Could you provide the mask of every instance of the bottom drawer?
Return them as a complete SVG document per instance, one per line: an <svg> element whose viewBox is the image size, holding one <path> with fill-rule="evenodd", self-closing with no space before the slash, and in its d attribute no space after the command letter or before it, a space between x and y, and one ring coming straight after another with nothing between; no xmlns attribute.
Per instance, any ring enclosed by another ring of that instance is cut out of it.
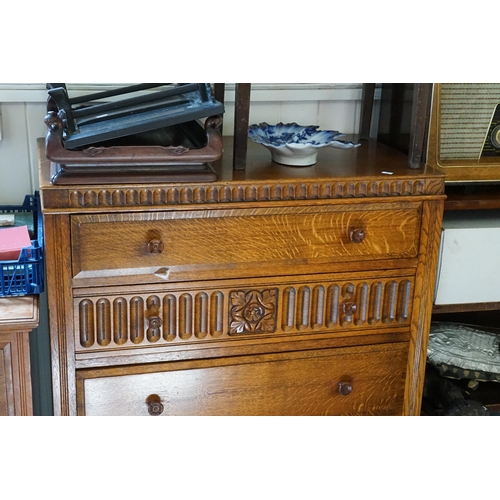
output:
<svg viewBox="0 0 500 500"><path fill-rule="evenodd" d="M83 415L162 415L166 416L211 415L396 415L402 414L408 347L407 343L381 344L381 345L235 357L123 367L82 370L77 371L78 414Z"/></svg>

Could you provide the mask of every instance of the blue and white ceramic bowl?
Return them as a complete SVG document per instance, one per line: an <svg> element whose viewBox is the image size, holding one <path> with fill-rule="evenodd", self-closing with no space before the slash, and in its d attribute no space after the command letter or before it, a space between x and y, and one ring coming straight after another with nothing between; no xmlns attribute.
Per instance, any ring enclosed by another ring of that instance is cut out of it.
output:
<svg viewBox="0 0 500 500"><path fill-rule="evenodd" d="M263 122L264 123L250 125L248 135L251 140L262 145L268 149L271 153L272 160L281 164L295 166L309 166L315 164L317 160L318 149L326 146L330 146L343 149L350 149L360 146L360 144L349 141L338 140L345 135L337 131L329 130L318 130L319 126L301 126L296 123L280 123L273 125Z"/></svg>

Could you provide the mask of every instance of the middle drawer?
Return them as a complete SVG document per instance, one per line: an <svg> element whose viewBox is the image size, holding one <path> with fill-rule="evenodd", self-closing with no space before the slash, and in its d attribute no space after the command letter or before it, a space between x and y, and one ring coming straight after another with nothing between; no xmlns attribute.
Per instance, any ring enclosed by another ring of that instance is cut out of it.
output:
<svg viewBox="0 0 500 500"><path fill-rule="evenodd" d="M75 291L74 312L75 351L85 356L90 352L114 353L140 349L142 353L186 346L199 347L242 340L246 342L278 341L295 336L316 335L370 335L379 330L396 329L407 330L410 325L415 284L415 278L408 269L405 273L398 271L384 271L384 277L373 272L326 275L312 279L308 275L280 284L272 278L237 281L233 280L202 283L203 287L190 288L191 284L172 284L167 291L159 287L147 293L135 287L135 292L105 289L81 290Z"/></svg>
<svg viewBox="0 0 500 500"><path fill-rule="evenodd" d="M417 258L421 210L419 203L381 204L336 206L335 205L222 210L146 212L140 213L81 215L72 216L71 234L74 286L99 285L130 283L149 283L263 276L308 274L340 269L343 263L386 259Z"/></svg>

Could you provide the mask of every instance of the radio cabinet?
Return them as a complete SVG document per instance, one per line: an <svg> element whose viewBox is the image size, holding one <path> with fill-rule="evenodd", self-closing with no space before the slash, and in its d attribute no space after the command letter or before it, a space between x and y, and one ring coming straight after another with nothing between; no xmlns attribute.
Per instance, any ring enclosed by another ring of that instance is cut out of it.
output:
<svg viewBox="0 0 500 500"><path fill-rule="evenodd" d="M246 171L232 170L231 145L226 139L226 154L214 166L219 179L202 184L179 183L107 184L53 186L50 182L50 162L45 159L43 143L39 143L41 191L44 218L53 375L54 413L62 415L418 415L420 409L444 195L444 177L427 168L408 169L406 156L371 141L356 150L321 149L315 167L291 168L272 163L268 151L250 142Z"/></svg>

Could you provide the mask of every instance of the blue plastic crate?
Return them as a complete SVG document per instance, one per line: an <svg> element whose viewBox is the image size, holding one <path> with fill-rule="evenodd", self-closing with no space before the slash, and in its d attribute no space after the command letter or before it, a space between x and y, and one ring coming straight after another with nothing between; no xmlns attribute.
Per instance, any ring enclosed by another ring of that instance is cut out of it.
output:
<svg viewBox="0 0 500 500"><path fill-rule="evenodd" d="M23 248L18 260L0 261L0 297L39 294L44 290L43 233L43 221L40 203L39 193L35 191L35 194L26 196L22 206L12 206L0 205L0 213L15 213L17 218L23 219L21 224L26 224L31 232L31 246Z"/></svg>

